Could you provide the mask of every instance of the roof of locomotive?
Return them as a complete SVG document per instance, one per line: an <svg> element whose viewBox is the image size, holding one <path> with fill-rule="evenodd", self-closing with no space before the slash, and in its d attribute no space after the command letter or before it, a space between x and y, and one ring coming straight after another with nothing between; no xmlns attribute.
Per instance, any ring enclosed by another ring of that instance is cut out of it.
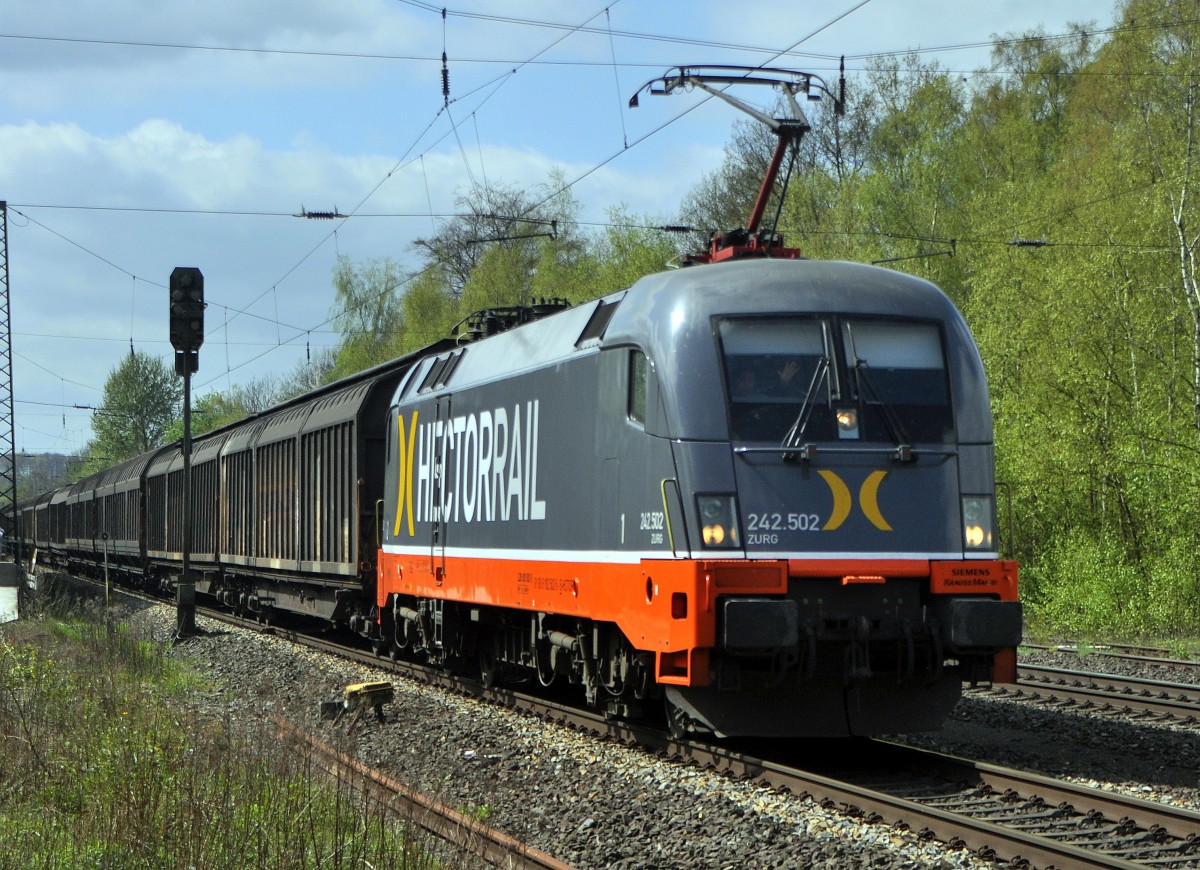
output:
<svg viewBox="0 0 1200 870"><path fill-rule="evenodd" d="M766 259L744 259L652 274L636 282L607 330L604 343L621 342L623 325L635 334L638 330L637 324L651 322L676 330L682 321L695 319L705 324L713 314L819 312L848 312L945 320L958 316L946 295L932 283L911 275L861 263L839 261Z"/></svg>

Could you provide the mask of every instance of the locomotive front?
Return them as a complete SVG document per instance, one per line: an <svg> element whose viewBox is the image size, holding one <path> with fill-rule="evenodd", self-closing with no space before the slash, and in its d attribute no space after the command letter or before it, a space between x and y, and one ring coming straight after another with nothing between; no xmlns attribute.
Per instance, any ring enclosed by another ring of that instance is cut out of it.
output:
<svg viewBox="0 0 1200 870"><path fill-rule="evenodd" d="M713 265L645 279L640 309L628 298L607 332L605 342L643 344L652 358L678 474L677 486L692 558L734 560L709 573L708 606L714 637L707 684L667 685L666 696L682 724L720 734L813 735L873 734L935 728L946 718L965 681L1011 680L1021 631L1016 564L997 558L992 431L987 389L978 352L959 314L938 288L910 276L859 264L763 260ZM776 580L763 582L761 569L775 566Z"/></svg>

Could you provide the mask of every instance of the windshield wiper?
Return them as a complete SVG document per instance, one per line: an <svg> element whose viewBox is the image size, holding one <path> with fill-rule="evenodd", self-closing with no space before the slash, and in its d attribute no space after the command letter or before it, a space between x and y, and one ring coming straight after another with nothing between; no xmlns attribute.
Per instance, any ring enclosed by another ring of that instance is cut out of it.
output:
<svg viewBox="0 0 1200 870"><path fill-rule="evenodd" d="M910 438L891 404L883 399L871 373L866 360L856 357L854 366L859 395L864 401L864 407L870 403L879 408L886 430L897 449L896 457L901 461L911 461L913 457Z"/></svg>
<svg viewBox="0 0 1200 870"><path fill-rule="evenodd" d="M828 356L822 356L818 360L797 417L783 438L781 446L787 448L801 446L801 441L815 405L815 399L816 389L820 381L827 380L830 366L830 360ZM784 462L794 462L800 456L796 453L788 452L783 455ZM800 451L806 457L807 451Z"/></svg>

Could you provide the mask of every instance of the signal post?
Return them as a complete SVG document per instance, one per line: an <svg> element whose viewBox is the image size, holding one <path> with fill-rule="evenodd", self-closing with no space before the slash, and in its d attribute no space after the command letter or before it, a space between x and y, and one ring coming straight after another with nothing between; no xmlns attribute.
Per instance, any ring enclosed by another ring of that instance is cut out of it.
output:
<svg viewBox="0 0 1200 870"><path fill-rule="evenodd" d="M182 570L177 582L177 624L176 641L181 640L195 633L195 584L190 567L192 536L191 463L191 397L190 382L192 373L198 371L198 352L204 337L204 299L203 276L200 270L194 267L176 267L171 273L169 285L169 307L170 339L175 351L175 372L184 378L182 455L183 459L183 501Z"/></svg>

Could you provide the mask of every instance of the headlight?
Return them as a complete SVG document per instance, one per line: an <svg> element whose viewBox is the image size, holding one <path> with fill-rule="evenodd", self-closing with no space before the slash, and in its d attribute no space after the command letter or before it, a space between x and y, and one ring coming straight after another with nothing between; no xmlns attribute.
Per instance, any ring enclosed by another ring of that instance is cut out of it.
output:
<svg viewBox="0 0 1200 870"><path fill-rule="evenodd" d="M993 501L991 496L962 496L962 504L964 547L968 550L992 550L994 534L993 511Z"/></svg>
<svg viewBox="0 0 1200 870"><path fill-rule="evenodd" d="M857 410L850 408L845 408L836 410L836 416L838 435L840 439L855 439L859 438L858 416Z"/></svg>
<svg viewBox="0 0 1200 870"><path fill-rule="evenodd" d="M740 547L739 534L737 524L737 512L736 497L732 495L698 495L696 499L704 546L710 548L732 549Z"/></svg>

